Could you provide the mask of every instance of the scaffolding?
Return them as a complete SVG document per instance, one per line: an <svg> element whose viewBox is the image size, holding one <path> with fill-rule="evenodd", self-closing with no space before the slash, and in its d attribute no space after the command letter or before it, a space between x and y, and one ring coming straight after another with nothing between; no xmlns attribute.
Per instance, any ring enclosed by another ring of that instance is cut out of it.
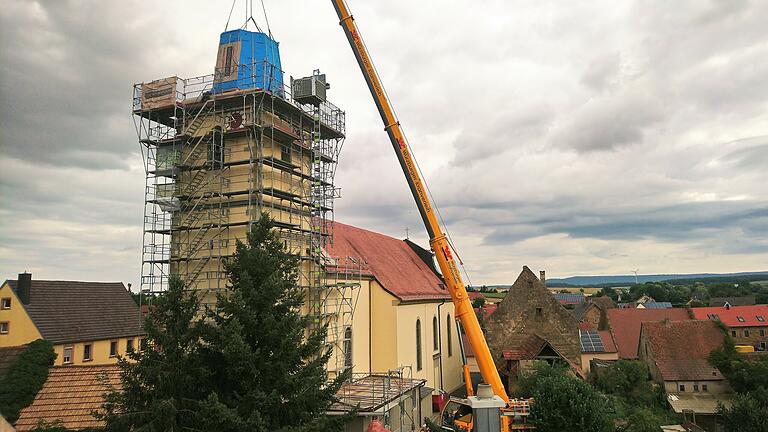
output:
<svg viewBox="0 0 768 432"><path fill-rule="evenodd" d="M349 260L330 259L324 252L327 244L332 241L333 202L340 195L333 178L345 136L345 113L326 99L311 101L293 98L291 88L282 85L283 72L266 62L235 65L241 76L250 77L248 87L217 92L215 84L233 71L217 69L213 74L184 79L175 76L133 86L133 117L146 171L143 235L141 291L150 294L166 291L170 276L178 276L188 289L197 290L204 305L214 304L217 293L228 288L225 261L234 255L237 240L244 241L252 224L265 212L269 214L287 249L301 257L299 283L307 292L306 312L312 316L311 323L328 326L327 342L335 351L328 371L337 372L346 369L345 331L351 325L363 264ZM318 70L312 76L320 78Z"/></svg>
<svg viewBox="0 0 768 432"><path fill-rule="evenodd" d="M356 408L361 416L380 418L386 427L394 432L416 430L421 424L421 417L425 414L421 412L420 405L426 380L413 378L411 367L401 367L384 372L368 374L354 374L351 380L343 384L336 394L336 402L330 407L329 413L335 412L344 413Z"/></svg>

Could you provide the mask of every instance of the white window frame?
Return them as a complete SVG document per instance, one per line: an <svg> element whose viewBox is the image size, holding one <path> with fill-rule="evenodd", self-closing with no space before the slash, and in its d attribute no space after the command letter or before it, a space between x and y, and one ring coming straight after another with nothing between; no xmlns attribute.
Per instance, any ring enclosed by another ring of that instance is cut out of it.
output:
<svg viewBox="0 0 768 432"><path fill-rule="evenodd" d="M64 347L63 352L62 358L63 364L72 364L73 362L73 358L74 350L72 346L68 346L70 347ZM67 351L69 351L69 355L67 355Z"/></svg>
<svg viewBox="0 0 768 432"><path fill-rule="evenodd" d="M5 297L1 299L0 309L4 310L8 310L11 309L12 303L12 301L10 297ZM6 305L7 302L7 307Z"/></svg>
<svg viewBox="0 0 768 432"><path fill-rule="evenodd" d="M10 323L7 321L2 321L4 322L0 322L0 334L5 335L5 334L9 334L10 327ZM5 327L5 331L2 330L3 325Z"/></svg>

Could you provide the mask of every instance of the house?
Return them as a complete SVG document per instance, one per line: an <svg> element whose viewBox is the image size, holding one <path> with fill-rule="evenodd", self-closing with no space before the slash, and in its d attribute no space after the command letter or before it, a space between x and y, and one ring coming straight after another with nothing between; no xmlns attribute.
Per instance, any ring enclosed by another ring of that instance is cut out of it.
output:
<svg viewBox="0 0 768 432"><path fill-rule="evenodd" d="M502 375L507 377L507 384L512 386L519 373L527 368L536 360L554 361L559 360L571 365L575 373L582 374L581 365L581 349L579 340L578 323L575 317L560 304L543 283L527 266L522 271L504 299L486 321L486 340Z"/></svg>
<svg viewBox="0 0 768 432"><path fill-rule="evenodd" d="M670 405L675 412L695 416L693 421L701 426L708 425L707 430L716 430L716 416L718 403L729 403L732 391L726 379L719 370L708 362L709 354L723 345L725 335L715 322L694 320L678 321L665 320L660 322L643 322L639 344L639 358L647 365L652 379L665 387Z"/></svg>
<svg viewBox="0 0 768 432"><path fill-rule="evenodd" d="M736 296L732 297L714 297L710 298L709 303L709 307L722 307L727 304L731 306L750 306L756 304L756 300L755 296Z"/></svg>
<svg viewBox="0 0 768 432"><path fill-rule="evenodd" d="M571 310L574 316L580 323L589 324L590 328L597 330L604 330L607 326L607 315L604 303L600 302L587 301L587 302L577 305Z"/></svg>
<svg viewBox="0 0 768 432"><path fill-rule="evenodd" d="M104 423L93 416L92 412L99 411L105 401L104 396L110 385L117 388L121 385L120 378L120 371L118 365L97 365L79 366L55 366L50 369L47 379L31 404L21 411L15 425L17 431L29 431L34 429L40 421L51 423L61 421L61 426L69 430L75 430L104 427Z"/></svg>
<svg viewBox="0 0 768 432"><path fill-rule="evenodd" d="M618 350L614 342L610 331L606 330L599 331L594 329L580 329L579 333L581 349L581 360L582 370L586 376L590 373L592 360L605 361L614 361L619 359Z"/></svg>
<svg viewBox="0 0 768 432"><path fill-rule="evenodd" d="M723 307L701 307L691 309L696 320L701 320L720 321L727 327L730 335L735 341L736 345L749 345L754 346L757 350L764 351L768 348L768 324L765 319L768 319L768 305L731 306L727 301Z"/></svg>
<svg viewBox="0 0 768 432"><path fill-rule="evenodd" d="M690 317L685 309L642 309L632 308L628 309L616 308L607 311L608 325L618 350L619 358L633 360L638 358L638 342L640 338L641 326L642 322L662 321L667 319L675 321L688 320Z"/></svg>
<svg viewBox="0 0 768 432"><path fill-rule="evenodd" d="M584 294L580 293L554 293L555 299L561 304L565 306L575 306L584 303L585 299Z"/></svg>
<svg viewBox="0 0 768 432"><path fill-rule="evenodd" d="M0 347L19 346L41 338L52 342L57 356L54 365L105 364L116 363L118 355L125 354L128 350L137 349L141 344L143 333L140 311L124 285L119 282L110 283L42 280L33 280L31 273L22 273L17 280L6 280L0 288Z"/></svg>
<svg viewBox="0 0 768 432"><path fill-rule="evenodd" d="M463 386L460 336L456 322L453 303L433 262L431 253L410 242L335 221L333 225L334 241L327 246L327 255L339 262L346 257L365 264L359 287L354 295L356 302L350 326L343 331L348 345L346 363L359 378L340 393L341 404L352 404L368 390L370 397L385 397L378 389L381 385L402 389L404 393L391 400L414 394L416 386L421 388L419 397L430 399L432 389L450 392ZM369 421L385 414L379 407L369 412L360 411ZM397 405L390 400L383 400L373 406L391 407ZM411 403L411 416L416 416L421 401ZM423 415L431 415L430 407ZM389 412L385 415L392 417L395 413Z"/></svg>

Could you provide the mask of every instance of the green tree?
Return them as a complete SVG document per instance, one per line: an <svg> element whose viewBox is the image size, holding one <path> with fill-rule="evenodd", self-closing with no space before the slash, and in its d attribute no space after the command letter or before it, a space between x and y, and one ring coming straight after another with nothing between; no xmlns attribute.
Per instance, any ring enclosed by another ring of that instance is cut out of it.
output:
<svg viewBox="0 0 768 432"><path fill-rule="evenodd" d="M606 432L614 430L609 411L609 401L582 380L567 375L541 377L536 383L533 394L534 402L531 408L531 420L540 432L580 431L601 432Z"/></svg>
<svg viewBox="0 0 768 432"><path fill-rule="evenodd" d="M615 362L599 375L595 382L597 388L605 393L615 395L624 398L630 406L649 406L654 405L660 407L664 407L665 399L648 379L647 367L642 362L625 360L622 359Z"/></svg>
<svg viewBox="0 0 768 432"><path fill-rule="evenodd" d="M483 297L476 297L472 302L472 307L475 308L482 308L486 303L486 299Z"/></svg>
<svg viewBox="0 0 768 432"><path fill-rule="evenodd" d="M517 380L518 396L526 398L532 397L539 383L543 378L565 376L569 371L569 366L563 362L556 362L552 364L542 361L537 361L530 370L526 371Z"/></svg>
<svg viewBox="0 0 768 432"><path fill-rule="evenodd" d="M325 367L332 353L325 343L326 327L309 328L313 318L300 313L306 293L299 285L299 257L289 251L273 229L273 225L267 214L263 214L248 233L248 245L238 242L234 258L226 266L231 289L218 295L215 310L209 311L208 316L212 323L205 337L209 365L219 365L213 371L214 390L206 414L220 419L219 431L326 431L341 430L354 413L344 416L326 416L326 412L335 399L335 394L350 374L344 373L329 382Z"/></svg>
<svg viewBox="0 0 768 432"><path fill-rule="evenodd" d="M202 310L196 293L186 290L179 279L172 279L167 293L155 300L145 326L149 349L129 354L129 359L120 359L122 390L108 393L103 417L108 431L152 432L210 430L226 432L243 431L339 431L352 415L333 417L324 414L347 375L343 374L328 384L324 366L330 354L324 343L325 329L307 331L309 318L300 314L304 292L298 285L298 257L288 252L272 227L272 221L263 214L248 235L248 245L238 242L236 254L227 266L231 289L218 295L216 308Z"/></svg>
<svg viewBox="0 0 768 432"><path fill-rule="evenodd" d="M199 301L195 294L185 290L182 281L172 277L165 295L157 297L144 324L149 349L127 353L129 358L121 358L118 363L121 370L122 390L112 389L107 395L103 413L96 416L105 420L107 431L132 431L161 432L173 430L216 430L215 420L202 414L207 408L205 401L212 394L212 371L204 361L201 341L206 325L202 319Z"/></svg>
<svg viewBox="0 0 768 432"><path fill-rule="evenodd" d="M729 409L720 404L718 412L722 417L722 423L726 432L768 432L768 403L768 389L762 388L752 392L737 394L733 400Z"/></svg>
<svg viewBox="0 0 768 432"><path fill-rule="evenodd" d="M53 346L49 341L38 339L28 344L27 348L9 368L0 383L0 412L10 423L14 423L18 418L19 412L25 407L31 404L47 379L49 370L56 358Z"/></svg>

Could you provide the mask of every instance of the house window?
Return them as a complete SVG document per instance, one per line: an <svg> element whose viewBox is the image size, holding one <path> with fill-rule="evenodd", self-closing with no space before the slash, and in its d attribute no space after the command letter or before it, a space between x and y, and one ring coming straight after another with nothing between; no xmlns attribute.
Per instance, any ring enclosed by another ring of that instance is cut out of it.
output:
<svg viewBox="0 0 768 432"><path fill-rule="evenodd" d="M290 146L285 145L281 145L281 160L285 162L290 163L291 161L291 151Z"/></svg>
<svg viewBox="0 0 768 432"><path fill-rule="evenodd" d="M758 315L756 317L757 321L761 322L765 322L764 316Z"/></svg>
<svg viewBox="0 0 768 432"><path fill-rule="evenodd" d="M694 392L698 392L699 390L699 384L694 384L693 386L693 390Z"/></svg>
<svg viewBox="0 0 768 432"><path fill-rule="evenodd" d="M719 316L716 314L707 314L708 318L711 320L719 321Z"/></svg>
<svg viewBox="0 0 768 432"><path fill-rule="evenodd" d="M452 356L452 322L450 314L448 314L447 319L446 325L447 333L446 331L447 337L447 345L448 357Z"/></svg>
<svg viewBox="0 0 768 432"><path fill-rule="evenodd" d="M1 305L0 309L6 309L6 310L11 308L11 298L2 298Z"/></svg>
<svg viewBox="0 0 768 432"><path fill-rule="evenodd" d="M736 317L739 322L745 322L745 320L743 316L738 316Z"/></svg>
<svg viewBox="0 0 768 432"><path fill-rule="evenodd" d="M111 341L110 344L110 357L114 357L117 355L118 349L118 342L116 341Z"/></svg>
<svg viewBox="0 0 768 432"><path fill-rule="evenodd" d="M765 331L764 329L760 329L759 332L760 336L763 337L765 336Z"/></svg>
<svg viewBox="0 0 768 432"><path fill-rule="evenodd" d="M72 359L73 349L72 347L65 347L63 351L63 364L68 364L72 363Z"/></svg>
<svg viewBox="0 0 768 432"><path fill-rule="evenodd" d="M344 364L345 368L351 368L353 364L352 357L352 327L346 327L344 334L343 346L344 354Z"/></svg>
<svg viewBox="0 0 768 432"><path fill-rule="evenodd" d="M141 351L145 351L147 348L147 339L145 338L141 338L140 341L140 349Z"/></svg>
<svg viewBox="0 0 768 432"><path fill-rule="evenodd" d="M126 352L130 352L134 351L134 340L131 338L130 338L126 340Z"/></svg>
<svg viewBox="0 0 768 432"><path fill-rule="evenodd" d="M92 345L90 344L86 344L84 345L83 354L83 361L91 361L92 359Z"/></svg>
<svg viewBox="0 0 768 432"><path fill-rule="evenodd" d="M0 334L8 334L9 332L9 322L0 322Z"/></svg>
<svg viewBox="0 0 768 432"><path fill-rule="evenodd" d="M731 330L731 335L732 337L736 337L737 335L737 334L736 330Z"/></svg>
<svg viewBox="0 0 768 432"><path fill-rule="evenodd" d="M760 342L760 346L761 350L765 351L766 349L766 342Z"/></svg>
<svg viewBox="0 0 768 432"><path fill-rule="evenodd" d="M421 323L419 319L417 319L416 324L416 361L417 371L421 371L423 366L422 363L422 351L421 328Z"/></svg>
<svg viewBox="0 0 768 432"><path fill-rule="evenodd" d="M708 385L706 384L702 384L702 391L704 392L708 392Z"/></svg>
<svg viewBox="0 0 768 432"><path fill-rule="evenodd" d="M681 384L679 386L679 391L681 392L685 392L685 385Z"/></svg>
<svg viewBox="0 0 768 432"><path fill-rule="evenodd" d="M437 316L433 317L433 350L438 352L439 348L439 326Z"/></svg>
<svg viewBox="0 0 768 432"><path fill-rule="evenodd" d="M744 336L745 337L749 337L749 330L745 329L743 332Z"/></svg>

